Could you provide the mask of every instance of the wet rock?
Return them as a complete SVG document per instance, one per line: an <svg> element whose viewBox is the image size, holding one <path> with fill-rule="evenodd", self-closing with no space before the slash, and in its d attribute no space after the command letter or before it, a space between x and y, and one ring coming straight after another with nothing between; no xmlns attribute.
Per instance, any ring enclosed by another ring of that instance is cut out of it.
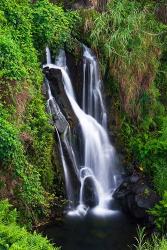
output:
<svg viewBox="0 0 167 250"><path fill-rule="evenodd" d="M83 50L80 44L76 44L76 49L75 54L74 54L67 52L66 53L66 60L67 66L70 70L70 78L73 84L74 91L77 101L81 107L82 105L82 94L83 72L83 65L82 54L83 54L82 50Z"/></svg>
<svg viewBox="0 0 167 250"><path fill-rule="evenodd" d="M140 177L141 176L136 175L133 175L130 177L130 181L133 183L135 183L139 181Z"/></svg>
<svg viewBox="0 0 167 250"><path fill-rule="evenodd" d="M99 201L97 191L96 186L92 177L90 176L86 178L84 182L83 193L83 201L85 205L91 207L96 207L94 206L98 205Z"/></svg>
<svg viewBox="0 0 167 250"><path fill-rule="evenodd" d="M43 70L44 73L50 83L50 87L53 95L61 110L63 114L66 119L70 125L71 128L74 128L78 123L77 117L76 116L73 110L65 92L64 87L62 81L62 74L60 70L58 69L51 68L45 67ZM64 121L63 120L63 125L64 125Z"/></svg>
<svg viewBox="0 0 167 250"><path fill-rule="evenodd" d="M147 210L153 207L160 199L156 192L152 190L150 186L148 185L146 180L141 176L137 174L131 176L126 178L123 182L117 189L114 194L114 198L119 201L120 204L123 210L128 213L134 217L138 219L149 219L149 214L148 216Z"/></svg>
<svg viewBox="0 0 167 250"><path fill-rule="evenodd" d="M51 100L50 101L50 105L49 103L51 111L54 123L56 127L59 132L60 133L64 133L68 127L68 123L65 117L60 110L58 105L56 104L58 103L56 103Z"/></svg>

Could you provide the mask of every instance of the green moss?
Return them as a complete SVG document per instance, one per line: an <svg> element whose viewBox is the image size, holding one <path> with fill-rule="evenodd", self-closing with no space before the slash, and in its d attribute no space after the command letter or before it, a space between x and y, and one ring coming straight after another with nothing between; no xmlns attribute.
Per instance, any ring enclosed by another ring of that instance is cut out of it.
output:
<svg viewBox="0 0 167 250"><path fill-rule="evenodd" d="M53 144L54 140L53 139L53 128L49 123L49 116L46 114L45 109L45 101L38 92L37 94L36 92L36 96L33 96L27 107L24 123L23 128L22 126L22 131L26 131L32 138L32 142L31 147L27 148L26 152L28 159L28 160L36 169L40 174L41 176L41 181L46 190L49 190L53 186L54 174L53 163L52 165Z"/></svg>
<svg viewBox="0 0 167 250"><path fill-rule="evenodd" d="M20 163L19 161L20 161L19 157L22 155L21 144L19 141L17 130L7 119L8 115L7 114L4 110L4 108L1 104L0 106L0 132L1 130L0 139L0 161L5 165L9 164L10 163L15 162L16 165Z"/></svg>
<svg viewBox="0 0 167 250"><path fill-rule="evenodd" d="M28 162L22 145L19 136L19 130L15 129L17 128L7 120L7 116L4 114L3 107L1 107L0 130L1 131L0 136L0 161L3 165L3 169L4 167L8 172L12 168L13 175L17 176L20 180L20 184L19 182L18 185L17 197L24 201L27 206L34 207L41 205L41 206L45 204L44 190L41 184L40 179L40 175L38 171Z"/></svg>

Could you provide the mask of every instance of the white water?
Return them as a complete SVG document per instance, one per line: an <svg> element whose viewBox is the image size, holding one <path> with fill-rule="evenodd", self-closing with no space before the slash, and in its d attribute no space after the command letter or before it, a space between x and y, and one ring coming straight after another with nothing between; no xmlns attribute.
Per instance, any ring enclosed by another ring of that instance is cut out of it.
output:
<svg viewBox="0 0 167 250"><path fill-rule="evenodd" d="M96 59L94 55L93 56L91 50L84 46L84 52L83 56L84 60L83 65L83 73L84 77L83 82L83 95L82 108L84 112L92 116L93 117L101 124L106 128L107 126L107 116L105 108L103 101L101 90L102 86L102 82L100 78L98 64Z"/></svg>
<svg viewBox="0 0 167 250"><path fill-rule="evenodd" d="M47 46L46 49L46 58L47 64L51 64L51 55L50 50Z"/></svg>
<svg viewBox="0 0 167 250"><path fill-rule="evenodd" d="M96 199L96 210L101 213L109 209L109 202L112 198L112 194L117 186L117 180L116 176L117 174L115 166L115 151L109 140L106 127L107 127L107 116L101 90L102 84L100 78L97 60L92 53L87 47L84 47L83 62L83 92L82 109L77 102L74 91L66 63L65 53L61 49L59 56L55 59L55 64L51 64L51 56L48 48L46 49L47 55L47 63L44 67L59 69L62 74L62 81L67 96L70 102L72 108L79 122L82 133L82 150L78 150L77 154L82 154L82 163L77 161L76 159L74 147L70 139L72 135L71 135L69 126L62 135L62 139L66 147L73 164L74 170L80 182L79 198L77 202L78 204L74 211L80 214L85 214L89 208L85 204L84 199L85 195L84 191L87 178L93 183L94 192ZM59 141L60 145L60 149L64 170L67 188L68 198L74 197L73 191L71 187L71 182L68 167L66 163L62 147L61 141ZM50 98L53 99L50 89L48 87Z"/></svg>

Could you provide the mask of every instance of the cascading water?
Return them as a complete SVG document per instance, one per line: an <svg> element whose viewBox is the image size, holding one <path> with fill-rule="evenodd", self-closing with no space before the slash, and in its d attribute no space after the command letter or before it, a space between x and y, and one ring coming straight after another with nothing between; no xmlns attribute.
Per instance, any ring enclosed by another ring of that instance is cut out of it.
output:
<svg viewBox="0 0 167 250"><path fill-rule="evenodd" d="M83 77L84 75L83 84L83 88L82 107L83 111L88 114L95 118L98 122L99 123L105 128L107 127L107 116L105 108L103 101L101 90L102 86L102 82L100 78L97 60L96 59L92 54L92 52L88 48L84 46L83 63Z"/></svg>
<svg viewBox="0 0 167 250"><path fill-rule="evenodd" d="M55 122L59 139L61 156L63 164L68 196L69 200L75 199L74 191L72 187L72 182L70 179L69 171L62 148L62 142L63 142L73 164L73 168L80 183L80 188L78 202L74 201L77 205L74 211L80 214L85 214L89 208L89 203L85 197L87 196L86 192L89 188L89 194L93 200L93 206L101 210L109 210L109 202L112 198L112 194L118 184L117 181L117 170L115 166L116 158L114 149L110 142L107 132L107 116L101 90L102 86L97 61L91 50L84 46L83 61L83 76L82 107L80 107L77 101L69 74L69 73L66 63L65 52L61 50L59 56L55 59L55 64L51 64L51 58L49 49L46 47L47 57L47 65L43 66L55 69L60 70L62 77L62 84L64 85L64 89L72 108L79 122L81 130L82 136L79 135L82 141L82 150L76 150L77 146L71 138L73 135L68 123L62 113L51 92L48 81L47 83L46 81L48 94L48 104L50 113L59 115L64 121L65 127L61 129L57 127L59 124ZM58 131L62 133L60 139Z"/></svg>

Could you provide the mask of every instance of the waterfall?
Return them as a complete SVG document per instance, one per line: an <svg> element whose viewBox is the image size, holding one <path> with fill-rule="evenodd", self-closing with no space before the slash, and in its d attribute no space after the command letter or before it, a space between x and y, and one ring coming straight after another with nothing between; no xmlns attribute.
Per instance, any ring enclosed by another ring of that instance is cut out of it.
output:
<svg viewBox="0 0 167 250"><path fill-rule="evenodd" d="M62 143L63 142L73 164L73 168L80 183L79 197L76 203L77 204L75 210L80 214L84 214L88 211L89 207L94 207L102 209L109 209L109 202L112 198L112 194L117 186L117 170L115 165L116 159L115 148L111 145L107 131L107 115L102 95L102 83L100 76L97 59L93 54L91 50L84 46L83 51L83 86L81 86L82 90L82 107L79 106L70 77L66 62L65 52L61 50L53 65L51 62L51 56L48 48L46 48L47 56L47 64L43 67L60 70L62 77L62 82L66 94L73 110L79 122L81 136L79 133L78 135L82 141L82 147L80 150L76 144L75 146L75 141L71 140L73 134L66 120L52 95L48 82L47 88L49 95L48 103L50 112L52 115L55 113L61 114L61 119L65 119L65 128L62 129L58 128L56 122L55 125L57 128L57 134L61 133L61 139L58 134L61 155L63 164L68 196L69 199L75 199L75 197L70 178L69 171L70 171L65 160L65 157L63 152ZM53 106L49 100L54 100L54 107L58 108L59 112L53 112Z"/></svg>
<svg viewBox="0 0 167 250"><path fill-rule="evenodd" d="M47 64L51 64L51 55L50 50L47 46L46 49L46 58Z"/></svg>

